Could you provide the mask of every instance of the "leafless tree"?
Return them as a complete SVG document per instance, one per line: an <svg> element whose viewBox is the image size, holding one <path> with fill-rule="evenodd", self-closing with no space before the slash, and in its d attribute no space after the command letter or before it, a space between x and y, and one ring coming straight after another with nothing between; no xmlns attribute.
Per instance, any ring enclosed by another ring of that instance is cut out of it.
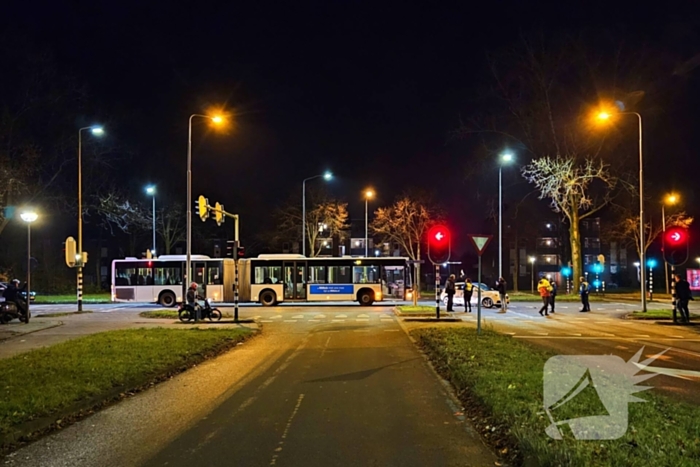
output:
<svg viewBox="0 0 700 467"><path fill-rule="evenodd" d="M166 255L171 253L172 248L178 243L186 239L186 217L181 204L174 203L159 210L157 214L156 223L156 230L163 241L163 250Z"/></svg>
<svg viewBox="0 0 700 467"><path fill-rule="evenodd" d="M539 192L539 199L549 199L551 208L556 212L562 214L569 224L569 236L571 249L573 276L576 289L583 270L582 261L580 226L580 220L593 215L609 203L611 198L611 193L617 183L617 178L610 174L606 164L601 161L586 157L582 163L578 163L573 156L561 157L544 157L536 159L521 169L523 177L531 183L535 185Z"/></svg>
<svg viewBox="0 0 700 467"><path fill-rule="evenodd" d="M381 207L375 211L375 216L370 228L374 234L380 237L382 242L398 243L402 250L414 261L421 261L421 247L428 229L438 216L438 213L425 202L409 195L404 195L399 198L390 207ZM416 263L416 278L414 286L414 305L420 293L420 263Z"/></svg>

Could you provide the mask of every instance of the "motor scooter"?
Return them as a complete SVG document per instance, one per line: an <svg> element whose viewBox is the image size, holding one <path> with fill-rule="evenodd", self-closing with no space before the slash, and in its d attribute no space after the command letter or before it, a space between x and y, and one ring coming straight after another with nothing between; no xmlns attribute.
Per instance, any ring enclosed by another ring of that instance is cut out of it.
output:
<svg viewBox="0 0 700 467"><path fill-rule="evenodd" d="M204 302L204 306L200 307L200 316L202 320L205 319L220 321L222 317L222 314L220 310L211 306L211 299L207 298ZM195 315L196 311L184 303L180 303L178 309L178 318L183 322L187 322L195 320Z"/></svg>
<svg viewBox="0 0 700 467"><path fill-rule="evenodd" d="M5 324L16 318L21 322L28 323L31 316L31 313L25 303L23 311L14 301L4 301L0 303L0 324Z"/></svg>

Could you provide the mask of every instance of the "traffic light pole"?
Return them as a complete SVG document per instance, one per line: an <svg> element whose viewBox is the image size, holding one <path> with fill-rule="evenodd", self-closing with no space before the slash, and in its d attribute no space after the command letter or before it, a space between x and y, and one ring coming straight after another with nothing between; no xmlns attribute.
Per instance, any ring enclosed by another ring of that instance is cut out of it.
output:
<svg viewBox="0 0 700 467"><path fill-rule="evenodd" d="M675 290L675 265L671 265L671 288L672 304L673 308L672 315L674 324L678 324L677 317L676 295Z"/></svg>
<svg viewBox="0 0 700 467"><path fill-rule="evenodd" d="M440 319L440 266L437 264L435 264L435 286L436 308L436 319Z"/></svg>

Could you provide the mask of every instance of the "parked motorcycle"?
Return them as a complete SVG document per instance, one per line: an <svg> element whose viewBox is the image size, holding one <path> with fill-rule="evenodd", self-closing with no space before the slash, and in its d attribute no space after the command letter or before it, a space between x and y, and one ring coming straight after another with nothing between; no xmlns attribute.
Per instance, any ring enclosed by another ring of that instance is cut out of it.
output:
<svg viewBox="0 0 700 467"><path fill-rule="evenodd" d="M31 316L31 312L25 307L26 313L19 308L15 302L9 301L0 302L0 324L5 324L16 318L20 320L21 322L28 323Z"/></svg>
<svg viewBox="0 0 700 467"><path fill-rule="evenodd" d="M211 306L211 299L207 298L204 302L204 306L200 307L200 315L201 319L208 319L211 321L220 321L222 317L221 311L217 308ZM195 320L195 311L184 303L180 303L178 310L178 316L181 322L189 322Z"/></svg>

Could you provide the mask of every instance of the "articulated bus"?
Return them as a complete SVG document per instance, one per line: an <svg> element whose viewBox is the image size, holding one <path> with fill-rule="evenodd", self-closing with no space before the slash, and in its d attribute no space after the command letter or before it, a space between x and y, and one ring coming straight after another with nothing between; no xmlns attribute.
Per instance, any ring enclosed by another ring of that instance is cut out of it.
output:
<svg viewBox="0 0 700 467"><path fill-rule="evenodd" d="M363 306L387 299L403 300L411 297L411 265L407 258L395 257L332 257L310 258L299 255L268 254L239 260L239 301L244 302L256 302L268 307L283 302L324 301L355 301ZM188 286L182 282L187 261L185 255L168 255L152 259L142 259L130 258L114 260L112 264L112 301L154 302L166 306L174 306L182 300L184 289ZM190 276L199 286L199 293L216 302L232 302L234 298L234 261L230 258L211 258L201 255L191 255L193 272Z"/></svg>

